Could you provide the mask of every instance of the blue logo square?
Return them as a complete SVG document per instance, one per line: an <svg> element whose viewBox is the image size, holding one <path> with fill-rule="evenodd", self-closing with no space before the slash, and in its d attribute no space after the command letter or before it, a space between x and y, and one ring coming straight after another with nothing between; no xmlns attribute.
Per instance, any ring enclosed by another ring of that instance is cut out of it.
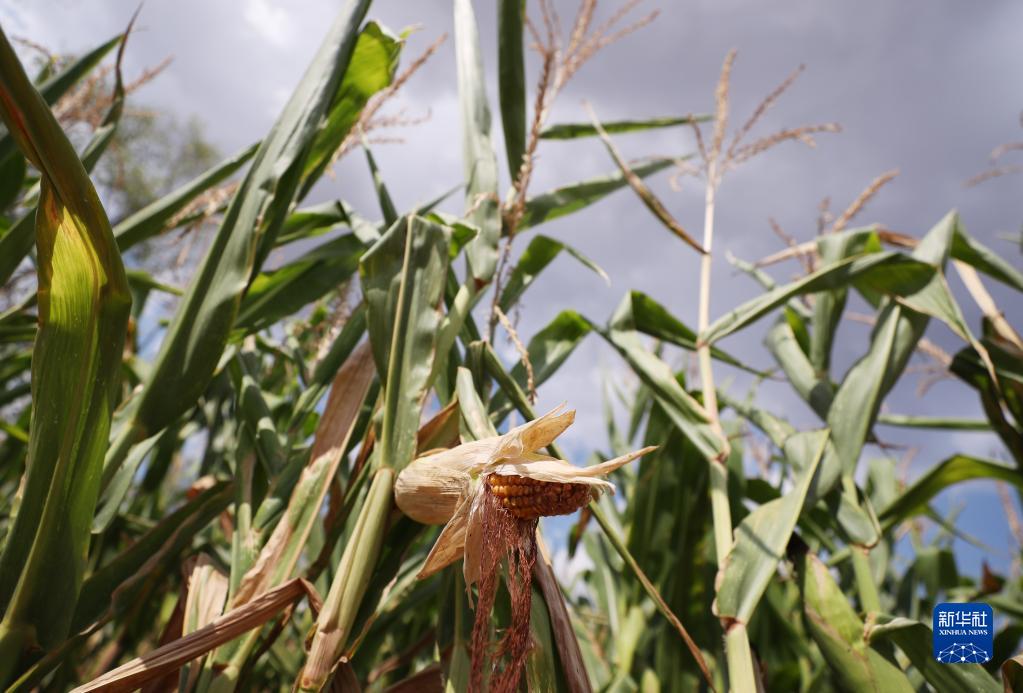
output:
<svg viewBox="0 0 1023 693"><path fill-rule="evenodd" d="M992 656L994 631L993 612L989 605L981 603L942 603L935 607L932 614L933 644L934 657L938 662L955 664L972 663L981 664L990 660Z"/></svg>

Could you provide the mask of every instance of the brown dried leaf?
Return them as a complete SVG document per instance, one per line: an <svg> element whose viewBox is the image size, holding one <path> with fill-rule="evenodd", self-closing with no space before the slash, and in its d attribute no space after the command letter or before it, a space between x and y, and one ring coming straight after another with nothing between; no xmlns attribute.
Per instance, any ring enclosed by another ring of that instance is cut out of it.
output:
<svg viewBox="0 0 1023 693"><path fill-rule="evenodd" d="M234 609L199 630L133 660L85 684L74 689L72 693L87 693L91 691L103 691L107 693L126 693L137 689L146 683L174 670L248 631L263 625L294 602L307 594L306 582L300 579L293 579L273 590L263 594L242 606Z"/></svg>

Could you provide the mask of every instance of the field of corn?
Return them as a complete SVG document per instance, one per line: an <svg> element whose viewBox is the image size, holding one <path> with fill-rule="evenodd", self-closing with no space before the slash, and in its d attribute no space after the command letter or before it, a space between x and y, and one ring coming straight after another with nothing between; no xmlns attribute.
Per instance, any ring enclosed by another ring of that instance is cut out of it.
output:
<svg viewBox="0 0 1023 693"><path fill-rule="evenodd" d="M694 691L1023 691L1023 587L1016 560L1012 574L960 572L951 538L973 542L933 501L968 479L1001 483L1008 526L1023 495L1023 341L1000 297L1023 293L1018 257L981 243L953 212L898 231L854 220L892 175L879 176L846 210L822 219L816 238L790 243L771 258L730 258L738 274L763 288L752 301L711 310L711 296L726 277L713 273L718 189L735 168L778 147L810 146L840 129L833 122L764 132L762 117L798 77L795 71L747 114L729 107L734 51L724 57L716 89L694 112L605 122L550 122L557 94L593 55L657 21L627 1L596 22L594 0L558 17L549 1L497 0L497 36L482 36L471 0L451 3L461 141L465 175L458 189L411 210L396 207L367 137L388 101L434 53L404 55L405 38L373 20L371 0L347 0L271 129L260 141L122 215L97 194L96 171L115 148L132 90L120 67L133 27L73 59L31 66L0 30L0 405L0 686L9 691ZM675 316L656 297L625 287L613 315L585 315L547 295L561 312L535 335L519 330L520 299L558 257L604 274L594 262L541 227L616 194L632 199L630 224L658 226L689 255L684 271L700 278L691 316ZM548 413L536 407L537 394L585 339L598 341L629 375L607 383L606 436L575 460L556 441L573 423L575 401ZM988 663L941 664L932 656L932 608L941 602L985 602L994 608L997 631ZM921 352L976 406L974 419L885 413L884 401ZM907 481L883 428L902 427L922 437L964 430L990 431L1001 447L988 459L949 449ZM583 180L540 191L531 182L548 140L587 139L606 148L606 167ZM343 156L364 158L379 204L366 210L312 192ZM620 135L663 128L690 132L693 151L630 162L620 151ZM755 396L764 381L788 386L820 420L803 429ZM872 325L864 351L848 370L831 366L837 330L854 318ZM681 214L651 183L661 173L703 190L704 207ZM201 229L205 233L178 286L159 275L158 265ZM767 328L763 358L751 364L731 354L754 324ZM946 354L924 336L932 323L956 336L957 350ZM82 108L86 92L93 114L72 128L68 112ZM483 60L497 62L497 85L488 84ZM1008 160L1023 144L1010 142L995 154ZM997 161L980 179L1010 172ZM738 372L753 389L727 386Z"/></svg>

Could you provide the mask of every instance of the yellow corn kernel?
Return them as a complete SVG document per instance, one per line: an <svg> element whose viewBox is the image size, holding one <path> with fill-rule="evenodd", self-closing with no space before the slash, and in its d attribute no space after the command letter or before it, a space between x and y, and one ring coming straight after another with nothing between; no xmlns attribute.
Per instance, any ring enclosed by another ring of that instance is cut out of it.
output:
<svg viewBox="0 0 1023 693"><path fill-rule="evenodd" d="M526 520L531 520L546 516L569 514L588 503L591 496L591 487L585 484L546 482L516 475L501 475L491 474L485 479L490 491L498 500L501 506L515 517Z"/></svg>

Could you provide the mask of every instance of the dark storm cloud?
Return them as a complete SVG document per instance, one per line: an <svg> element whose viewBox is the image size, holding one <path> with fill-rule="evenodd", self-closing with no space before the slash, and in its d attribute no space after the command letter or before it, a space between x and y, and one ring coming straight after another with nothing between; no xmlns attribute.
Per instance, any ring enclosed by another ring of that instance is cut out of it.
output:
<svg viewBox="0 0 1023 693"><path fill-rule="evenodd" d="M658 21L597 55L564 90L553 115L556 122L585 120L581 99L588 99L605 120L710 111L720 63L730 47L740 51L733 75L732 122L743 120L760 98L803 62L807 71L758 127L758 134L809 123L840 121L845 134L820 136L817 150L788 142L727 177L719 197L713 314L719 314L759 291L745 276L737 276L724 259L726 252L756 260L782 247L766 223L771 216L801 241L814 236L817 204L826 196L839 212L879 173L897 167L902 174L873 201L860 218L920 236L954 206L971 232L1019 264L1015 248L995 235L1017 229L1023 218L1020 178L999 180L968 190L962 182L982 169L993 146L1021 136L1017 115L1023 107L1023 57L1019 45L1023 4L1016 2L821 2L760 3L749 0L644 3L634 16L659 8ZM255 0L228 2L154 0L146 4L128 55L129 70L138 70L172 53L176 62L138 98L200 117L226 154L250 142L266 131L309 60L338 3ZM611 288L569 259L559 259L526 295L519 331L527 338L568 306L596 320L606 319L628 287L648 292L692 326L696 321L696 256L663 229L629 193L620 193L597 206L544 227L543 232L571 243L605 267L613 280ZM450 41L402 93L398 103L411 117L431 113L430 121L400 133L406 144L377 146L376 154L394 197L404 208L445 190L461 180L460 127L455 88L453 45ZM81 50L122 29L133 7L121 1L91 2L15 0L0 11L5 27L63 50ZM600 376L604 369L625 378L618 358L593 336L543 390L542 406L568 400L581 411L574 441L584 450L603 443ZM543 143L533 191L614 169L599 142ZM441 32L451 32L450 2L379 1L370 12L393 29L420 23L405 55L415 55ZM980 416L975 396L955 382L941 383L919 400L908 376L886 403L891 411ZM915 435L885 429L885 438L920 447L916 468L928 467L956 449L989 456L1001 449L992 437L977 434ZM316 193L323 197L342 196L371 216L377 208L362 156L355 154ZM620 136L621 149L633 156L693 151L687 130ZM663 179L653 185L682 223L698 235L702 221L702 193L697 182L686 179L682 193L671 192ZM804 427L818 424L808 409L781 384L765 384L759 401ZM771 366L761 341L768 320L722 345L761 368ZM844 325L835 358L839 374L867 349L868 326ZM487 70L493 79L497 67L493 2L477 2ZM979 531L992 516L974 501L961 521L968 530ZM1013 295L994 286L991 292L1018 325L1023 311ZM927 336L952 352L960 347L947 328L934 324ZM575 2L556 2L564 23L571 21ZM978 326L978 310L964 297L963 306L972 327ZM750 380L735 374L731 388L742 393ZM773 268L778 280L790 278L795 266Z"/></svg>

